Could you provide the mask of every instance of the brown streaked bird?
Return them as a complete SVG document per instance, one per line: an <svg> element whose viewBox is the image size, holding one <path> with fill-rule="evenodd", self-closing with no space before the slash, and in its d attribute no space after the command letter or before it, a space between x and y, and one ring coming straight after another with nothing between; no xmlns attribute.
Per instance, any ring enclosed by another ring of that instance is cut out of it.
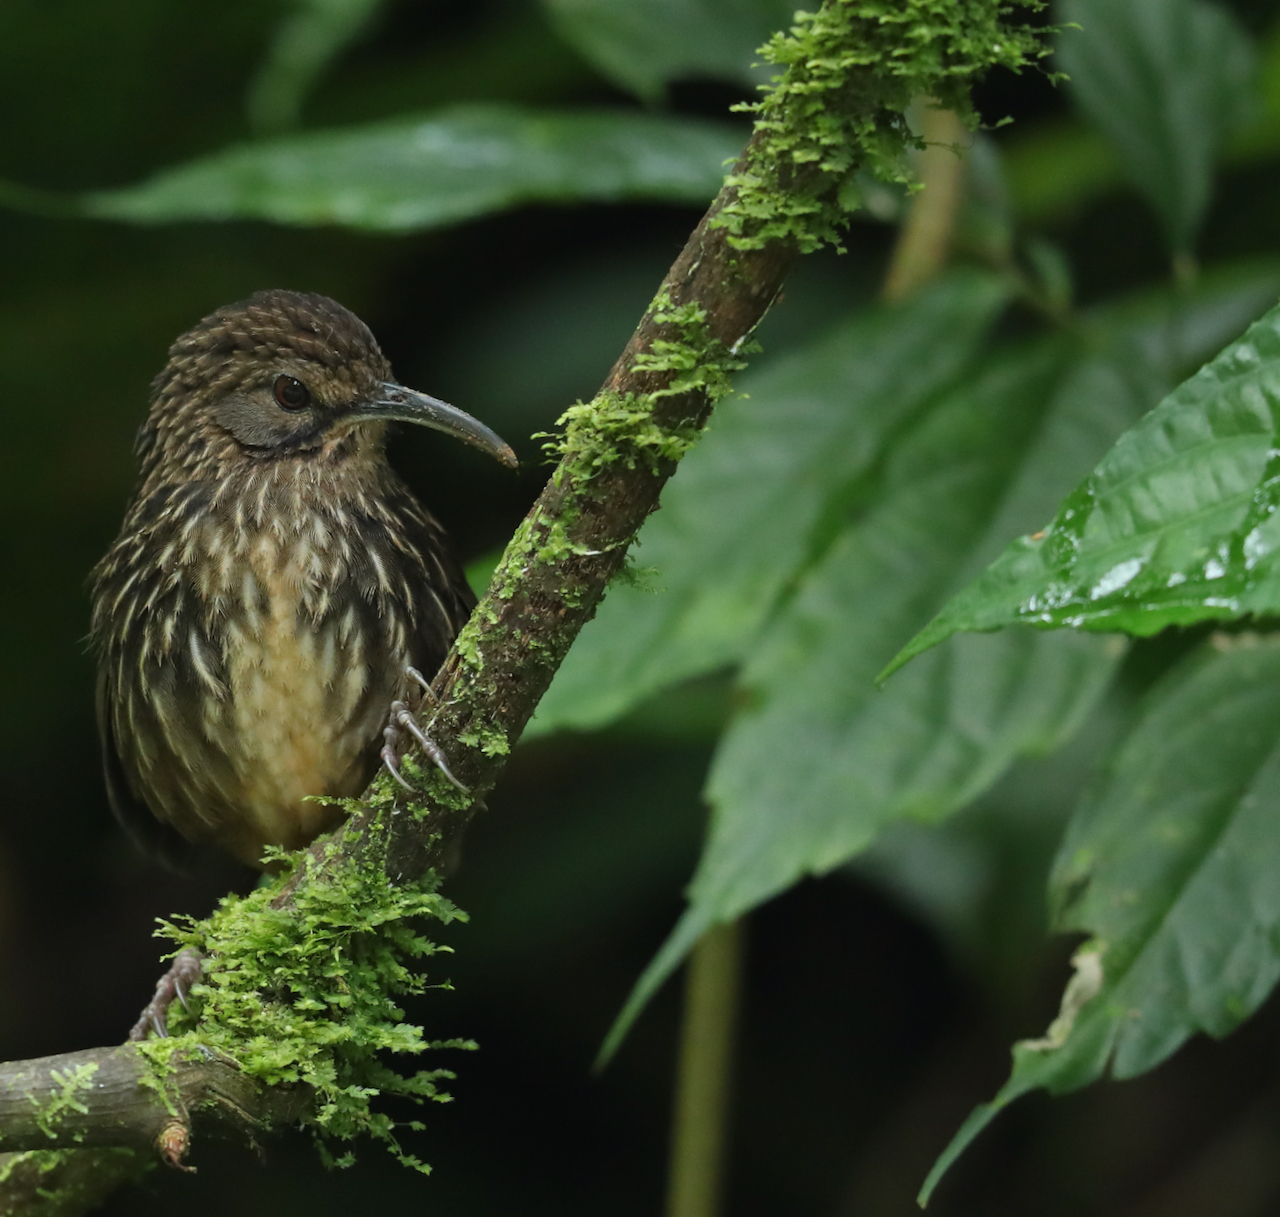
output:
<svg viewBox="0 0 1280 1217"><path fill-rule="evenodd" d="M298 849L339 821L342 813L307 796L352 796L364 789L383 757L396 777L396 727L419 731L405 703L420 695L421 672L433 676L475 602L441 528L391 469L383 453L387 424L400 420L443 430L515 466L514 453L497 435L462 411L397 384L369 329L347 309L322 295L267 290L212 313L174 343L152 390L150 411L139 435L140 481L118 537L93 572L93 638L99 657L97 709L108 793L116 816L147 848L173 858L186 843L215 845L257 868L267 845Z"/></svg>

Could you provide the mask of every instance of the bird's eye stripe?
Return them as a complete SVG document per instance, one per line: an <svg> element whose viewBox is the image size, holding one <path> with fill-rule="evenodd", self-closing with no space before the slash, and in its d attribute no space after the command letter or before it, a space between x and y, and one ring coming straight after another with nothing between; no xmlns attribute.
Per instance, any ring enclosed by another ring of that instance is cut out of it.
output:
<svg viewBox="0 0 1280 1217"><path fill-rule="evenodd" d="M274 395L278 404L285 409L294 411L303 409L311 404L311 395L306 386L296 378L281 374L274 383Z"/></svg>

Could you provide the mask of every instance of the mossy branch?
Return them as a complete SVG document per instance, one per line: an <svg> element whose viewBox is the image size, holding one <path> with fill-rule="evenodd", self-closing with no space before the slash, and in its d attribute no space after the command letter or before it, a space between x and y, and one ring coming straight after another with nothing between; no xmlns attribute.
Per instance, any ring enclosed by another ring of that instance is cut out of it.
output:
<svg viewBox="0 0 1280 1217"><path fill-rule="evenodd" d="M0 1212L7 1217L72 1217L92 1210L119 1184L138 1177L157 1162L183 1168L196 1114L205 1134L245 1140L306 1115L314 1101L309 1088L297 1086L263 1087L234 1061L208 1049L173 1054L167 1068L159 1070L137 1046L121 1045L0 1065L0 1139L6 1152L0 1154Z"/></svg>
<svg viewBox="0 0 1280 1217"><path fill-rule="evenodd" d="M0 1125L4 1130L4 1149L11 1151L47 1150L54 1146L83 1148L116 1147L157 1154L172 1165L179 1165L185 1152L181 1129L189 1128L192 1112L200 1110L204 1127L243 1134L247 1127L263 1132L275 1121L296 1119L309 1109L313 1096L302 1087L278 1086L264 1092L235 1062L210 1048L173 1055L167 1068L157 1072L151 1059L135 1045L121 1045L35 1059L4 1065L4 1083L0 1087Z"/></svg>
<svg viewBox="0 0 1280 1217"><path fill-rule="evenodd" d="M376 1047L414 1051L427 1046L419 1029L404 1027L391 995L422 988L411 961L438 950L408 927L408 918L457 916L434 889L473 811L500 777L508 756L580 629L590 618L683 453L692 445L799 254L839 238L861 169L894 176L913 140L902 116L914 96L936 97L973 123L967 86L992 64L1019 66L1046 53L1028 31L1005 26L999 0L829 0L817 15L802 14L790 34L776 36L763 53L784 68L759 105L755 132L716 199L687 242L594 401L570 409L555 448L559 466L512 540L484 597L437 676L428 729L469 791L464 796L429 765L405 761L422 790L410 803L387 778L375 781L342 828L295 858L276 884L245 900L228 899L210 920L173 929L172 936L210 957L193 1026L161 1047L110 1049L0 1067L0 1094L38 1064L47 1083L45 1097L0 1107L0 1149L153 1145L157 1121L184 1149L193 1125L232 1128L249 1140L266 1124L299 1116L341 1140L362 1131L395 1143L390 1121L369 1111L370 1096L383 1089L440 1099L431 1082L440 1070L404 1079L377 1062ZM53 1078L89 1065L120 1072L137 1116L129 1121L77 1083L63 1100ZM212 1079L238 1087L234 1103L221 1103ZM0 1173L0 1212L7 1210L6 1174ZM45 1128L28 1109L45 1110Z"/></svg>

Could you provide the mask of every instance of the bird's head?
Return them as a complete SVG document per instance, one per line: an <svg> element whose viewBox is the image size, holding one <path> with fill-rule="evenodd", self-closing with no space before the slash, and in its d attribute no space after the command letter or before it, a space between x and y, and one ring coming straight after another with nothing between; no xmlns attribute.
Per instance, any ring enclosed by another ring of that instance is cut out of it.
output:
<svg viewBox="0 0 1280 1217"><path fill-rule="evenodd" d="M387 422L404 421L444 431L514 467L517 461L510 447L488 427L459 409L394 382L389 364L367 326L340 304L324 296L272 289L215 311L173 343L166 366L154 382L151 409L138 441L144 464L176 464L191 472L237 459L294 460L380 456Z"/></svg>

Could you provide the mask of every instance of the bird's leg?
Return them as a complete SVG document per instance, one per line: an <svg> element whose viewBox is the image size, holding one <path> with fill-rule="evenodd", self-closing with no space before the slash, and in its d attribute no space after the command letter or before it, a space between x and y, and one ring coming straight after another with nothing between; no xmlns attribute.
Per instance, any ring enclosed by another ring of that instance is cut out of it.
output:
<svg viewBox="0 0 1280 1217"><path fill-rule="evenodd" d="M399 770L401 729L408 731L417 741L425 753L449 781L464 794L469 792L467 787L457 779L450 769L445 753L421 728L414 713L403 700L396 700L391 703L388 723L383 733L384 743L381 753L382 762L398 783L412 793L412 789ZM405 673L423 688L424 700L438 701L428 680L416 669L409 665Z"/></svg>
<svg viewBox="0 0 1280 1217"><path fill-rule="evenodd" d="M130 1042L140 1042L146 1039L149 1031L153 1031L159 1038L167 1037L167 1013L175 998L187 1009L186 992L201 978L204 956L192 948L185 948L177 954L169 968L157 984L152 1000L144 1009L127 1037Z"/></svg>

